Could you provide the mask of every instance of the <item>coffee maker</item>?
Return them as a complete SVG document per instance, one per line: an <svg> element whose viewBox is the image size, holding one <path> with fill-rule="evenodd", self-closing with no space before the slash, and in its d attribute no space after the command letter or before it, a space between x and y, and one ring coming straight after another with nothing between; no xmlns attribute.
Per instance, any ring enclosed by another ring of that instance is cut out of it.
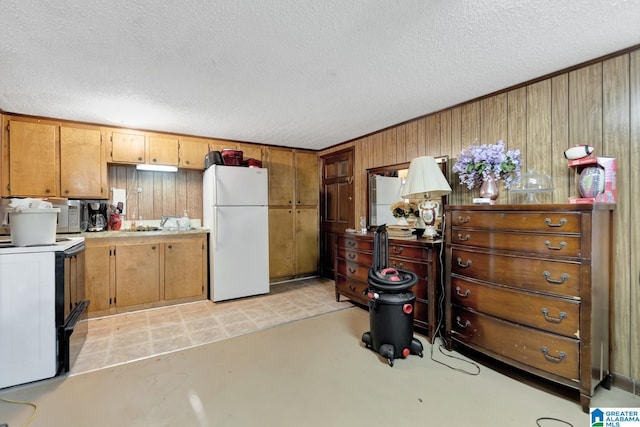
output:
<svg viewBox="0 0 640 427"><path fill-rule="evenodd" d="M86 230L90 232L106 231L108 227L107 218L107 203L102 201L85 201L85 208L83 213L86 215L86 222L87 226Z"/></svg>

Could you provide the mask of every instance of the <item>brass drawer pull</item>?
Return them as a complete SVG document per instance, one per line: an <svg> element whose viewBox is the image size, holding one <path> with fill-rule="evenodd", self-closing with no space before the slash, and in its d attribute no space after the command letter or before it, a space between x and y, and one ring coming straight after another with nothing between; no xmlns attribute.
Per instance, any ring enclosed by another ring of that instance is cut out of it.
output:
<svg viewBox="0 0 640 427"><path fill-rule="evenodd" d="M567 318L567 316L566 312L562 311L559 313L559 317L557 318L552 317L548 316L549 312L550 311L546 308L542 308L541 311L545 319L546 320L553 323L560 323L562 320Z"/></svg>
<svg viewBox="0 0 640 427"><path fill-rule="evenodd" d="M351 285L348 286L349 288L352 292L356 292L357 288L355 286Z"/></svg>
<svg viewBox="0 0 640 427"><path fill-rule="evenodd" d="M470 239L470 235L468 234L466 234L464 238L462 237L461 233L458 233L457 237L459 241L468 241Z"/></svg>
<svg viewBox="0 0 640 427"><path fill-rule="evenodd" d="M348 253L347 255L350 259L354 259L356 258L356 254L352 253Z"/></svg>
<svg viewBox="0 0 640 427"><path fill-rule="evenodd" d="M550 274L551 275L549 271L545 271L544 270L543 275L548 283L557 284L562 284L567 280L569 279L569 275L565 273L562 274L560 280L555 280L550 278Z"/></svg>
<svg viewBox="0 0 640 427"><path fill-rule="evenodd" d="M394 268L398 268L402 269L403 268L403 264L402 262L398 264L397 265L395 261L391 263Z"/></svg>
<svg viewBox="0 0 640 427"><path fill-rule="evenodd" d="M349 266L348 271L352 274L354 274L357 270L357 269L350 267Z"/></svg>
<svg viewBox="0 0 640 427"><path fill-rule="evenodd" d="M402 247L400 247L392 246L392 252L395 254L400 254L402 253L404 248Z"/></svg>
<svg viewBox="0 0 640 427"><path fill-rule="evenodd" d="M467 223L471 220L470 216L467 216L463 218L462 216L458 216L457 220L458 220L459 223Z"/></svg>
<svg viewBox="0 0 640 427"><path fill-rule="evenodd" d="M456 322L459 328L465 329L468 328L471 324L472 323L468 320L466 320L464 324L461 323L461 319L460 316L456 316Z"/></svg>
<svg viewBox="0 0 640 427"><path fill-rule="evenodd" d="M356 246L356 242L354 241L349 240L348 242L347 240L347 243L348 245L354 247L352 246Z"/></svg>
<svg viewBox="0 0 640 427"><path fill-rule="evenodd" d="M558 363L565 359L567 355L566 354L565 352L561 351L560 350L559 355L558 357L552 356L548 354L548 347L544 346L540 348L543 354L546 359L552 362Z"/></svg>
<svg viewBox="0 0 640 427"><path fill-rule="evenodd" d="M469 296L471 292L468 288L465 292L466 293L461 293L461 288L458 286L456 286L456 294L461 297L465 298Z"/></svg>
<svg viewBox="0 0 640 427"><path fill-rule="evenodd" d="M567 219L565 218L561 218L560 223L551 223L551 219L549 218L545 218L545 223L550 227L560 227L566 224L567 223Z"/></svg>
<svg viewBox="0 0 640 427"><path fill-rule="evenodd" d="M565 241L561 241L559 246L553 247L555 246L550 246L551 244L552 243L548 240L547 239L544 243L547 248L551 250L561 250L565 247L567 243Z"/></svg>
<svg viewBox="0 0 640 427"><path fill-rule="evenodd" d="M464 265L463 263L462 265L462 260L461 258L457 258L457 265L462 268L469 268L467 267L471 266L472 262L469 258Z"/></svg>

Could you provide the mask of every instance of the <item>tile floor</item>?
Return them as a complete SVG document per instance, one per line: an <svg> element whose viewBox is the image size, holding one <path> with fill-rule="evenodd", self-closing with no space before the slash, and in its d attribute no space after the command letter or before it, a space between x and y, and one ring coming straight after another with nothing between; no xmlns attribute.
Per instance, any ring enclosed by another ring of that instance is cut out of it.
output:
<svg viewBox="0 0 640 427"><path fill-rule="evenodd" d="M81 351L69 374L73 375L225 339L296 320L351 307L351 303L343 298L341 302L335 302L334 281L322 278L313 278L272 285L270 294L236 300L217 303L208 300L103 317L88 320L89 333Z"/></svg>

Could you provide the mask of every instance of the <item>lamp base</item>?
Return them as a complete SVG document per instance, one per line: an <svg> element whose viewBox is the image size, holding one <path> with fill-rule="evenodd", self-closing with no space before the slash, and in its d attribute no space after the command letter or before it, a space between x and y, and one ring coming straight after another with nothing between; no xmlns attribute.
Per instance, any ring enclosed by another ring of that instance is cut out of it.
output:
<svg viewBox="0 0 640 427"><path fill-rule="evenodd" d="M434 226L431 226L427 225L423 233L425 237L430 238L434 238L438 236L437 230L436 230Z"/></svg>

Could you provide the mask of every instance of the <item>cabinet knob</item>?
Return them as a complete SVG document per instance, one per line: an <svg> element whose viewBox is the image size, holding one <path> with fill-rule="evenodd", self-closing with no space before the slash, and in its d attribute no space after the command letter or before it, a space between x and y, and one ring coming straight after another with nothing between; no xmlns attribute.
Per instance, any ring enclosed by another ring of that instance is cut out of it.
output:
<svg viewBox="0 0 640 427"><path fill-rule="evenodd" d="M153 157L152 162L156 163L158 161L156 160L158 159L154 158Z"/></svg>
<svg viewBox="0 0 640 427"><path fill-rule="evenodd" d="M65 195L66 194L69 194L69 190L64 190Z"/></svg>
<svg viewBox="0 0 640 427"><path fill-rule="evenodd" d="M152 246L151 249L154 250L156 249L156 246Z"/></svg>
<svg viewBox="0 0 640 427"><path fill-rule="evenodd" d="M172 249L172 245L168 245L168 249Z"/></svg>
<svg viewBox="0 0 640 427"><path fill-rule="evenodd" d="M45 189L45 193L48 194L52 191L49 189Z"/></svg>
<svg viewBox="0 0 640 427"><path fill-rule="evenodd" d="M188 165L191 163L189 162L191 161L187 160L184 162Z"/></svg>
<svg viewBox="0 0 640 427"><path fill-rule="evenodd" d="M142 157L138 157L138 159L137 157L138 161L142 161L143 160Z"/></svg>

